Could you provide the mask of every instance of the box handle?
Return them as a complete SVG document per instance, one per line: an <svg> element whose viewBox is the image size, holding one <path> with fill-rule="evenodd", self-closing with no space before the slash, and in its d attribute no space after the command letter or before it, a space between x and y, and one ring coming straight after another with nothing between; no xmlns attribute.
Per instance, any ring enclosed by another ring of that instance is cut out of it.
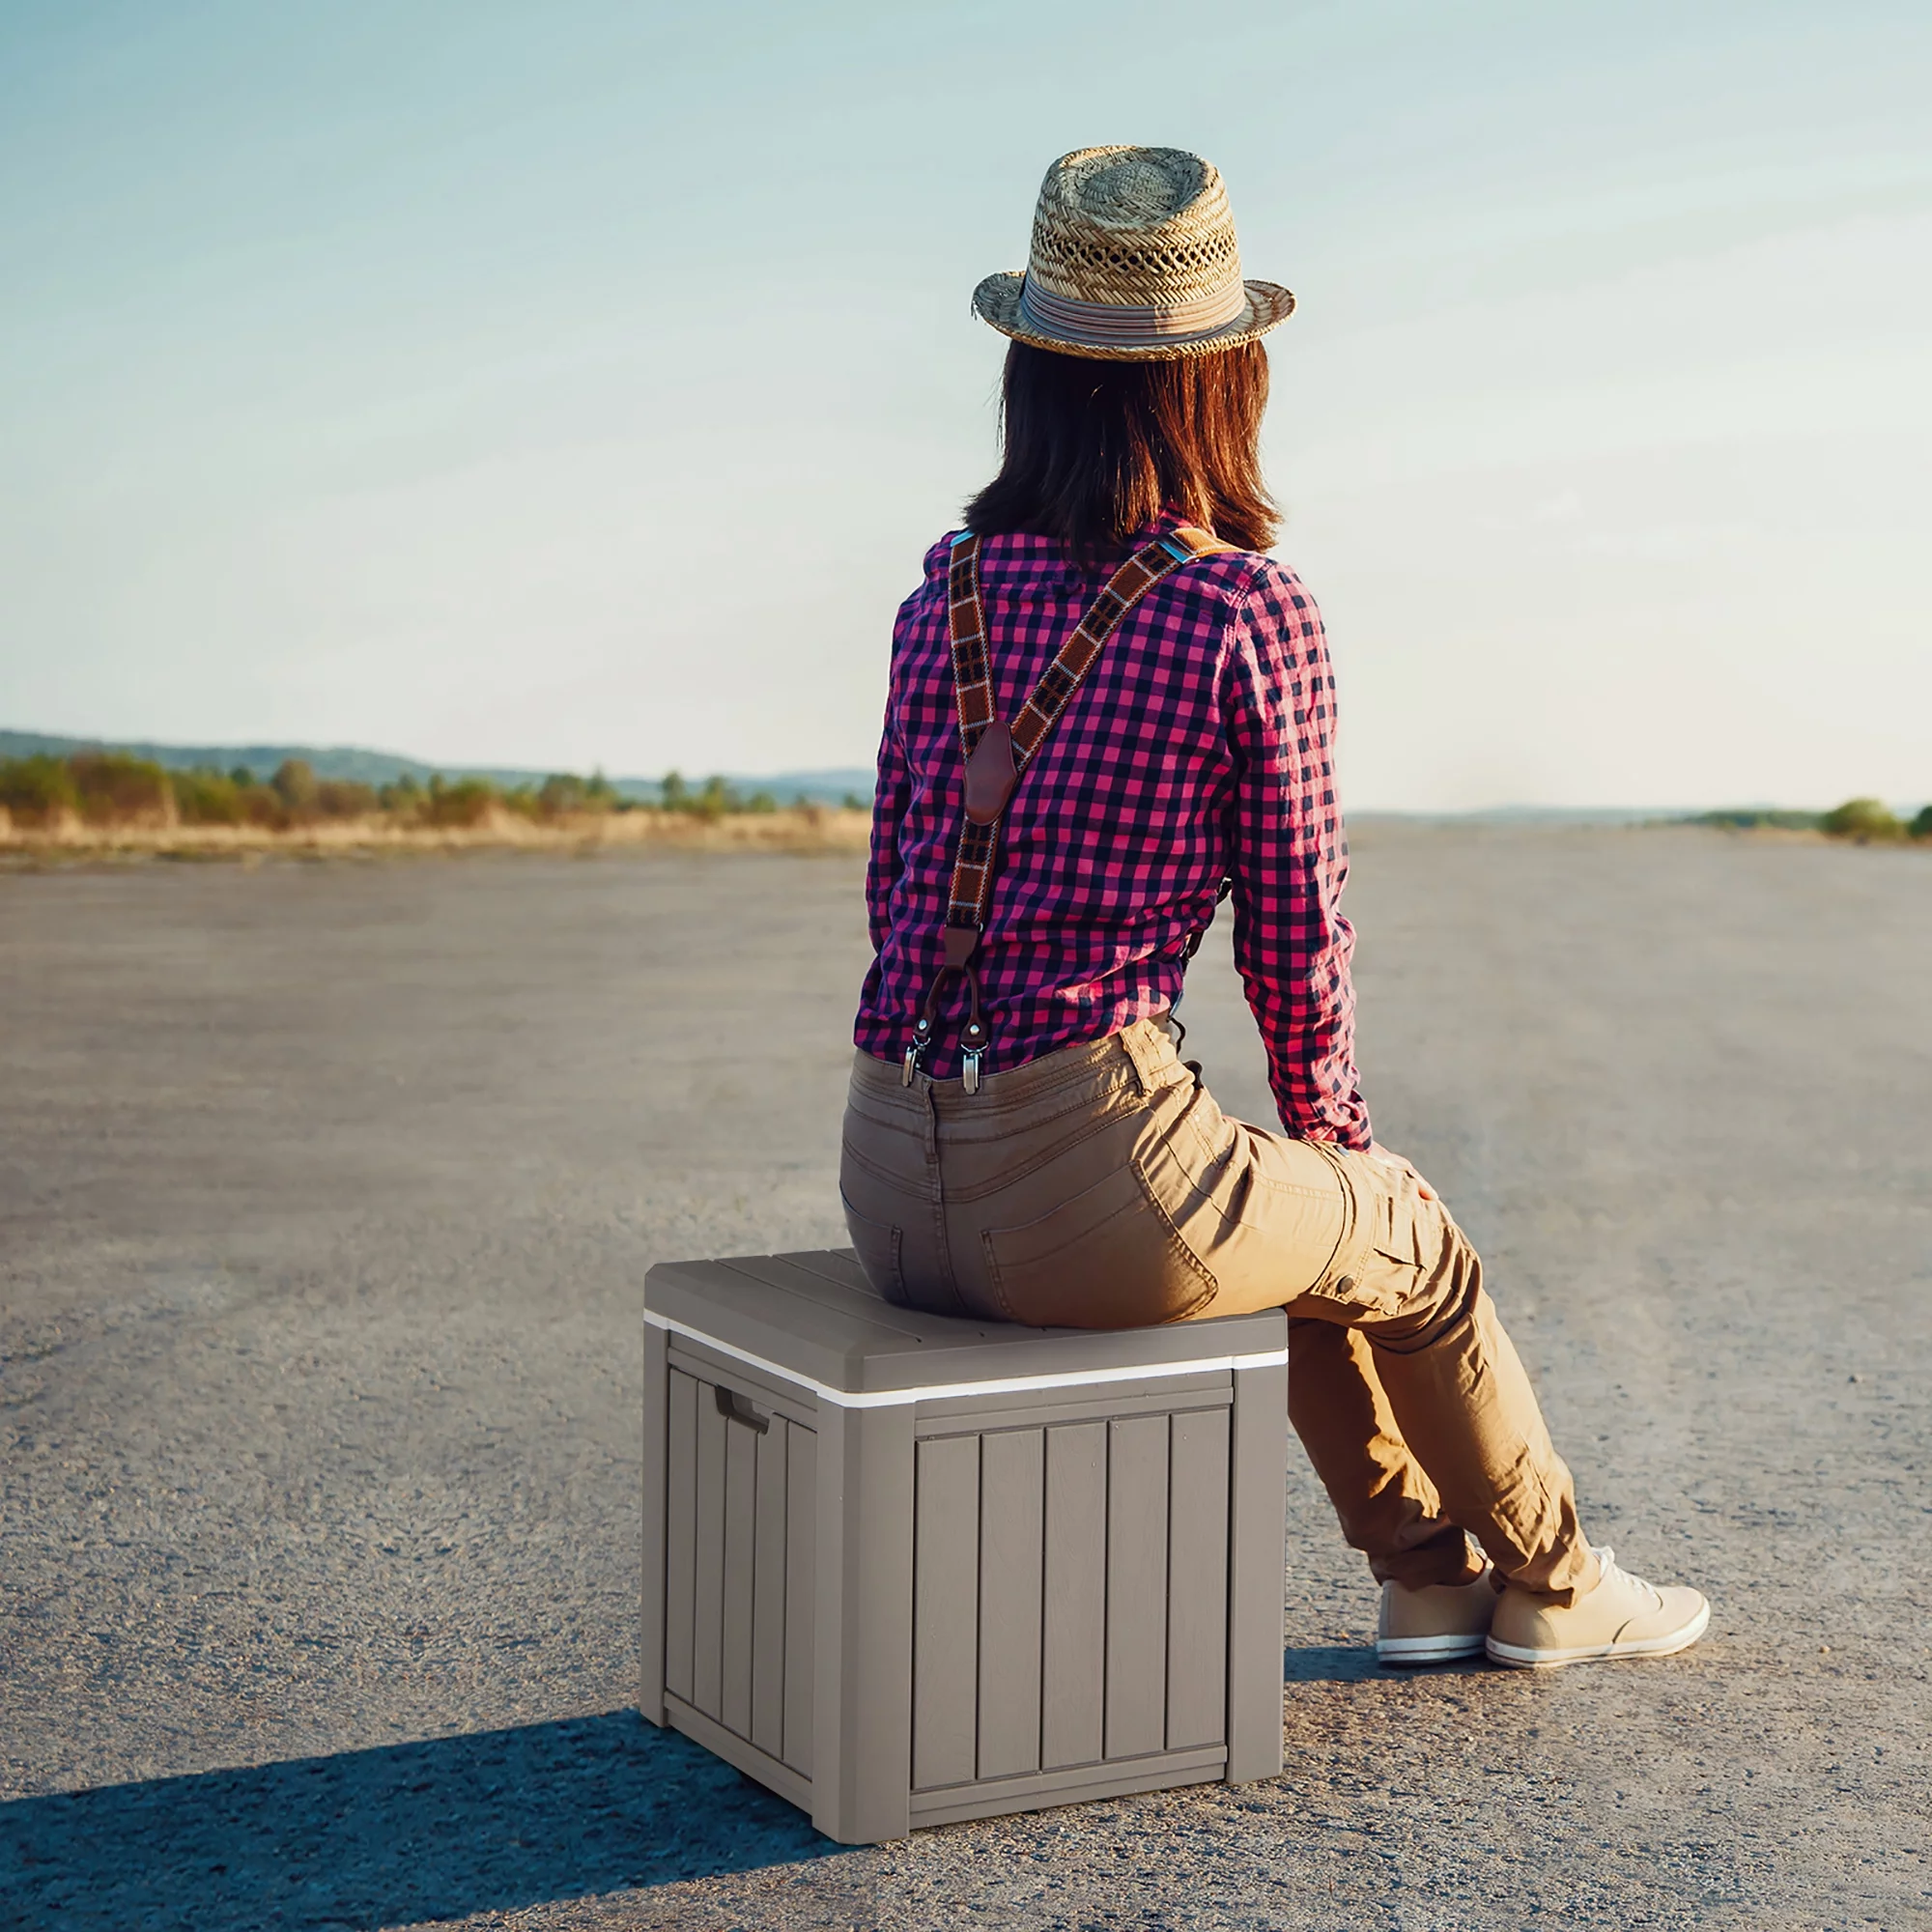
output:
<svg viewBox="0 0 1932 1932"><path fill-rule="evenodd" d="M769 1415L761 1415L740 1393L716 1384L714 1389L717 1410L726 1419L740 1423L762 1435L768 1431L771 1419Z"/></svg>

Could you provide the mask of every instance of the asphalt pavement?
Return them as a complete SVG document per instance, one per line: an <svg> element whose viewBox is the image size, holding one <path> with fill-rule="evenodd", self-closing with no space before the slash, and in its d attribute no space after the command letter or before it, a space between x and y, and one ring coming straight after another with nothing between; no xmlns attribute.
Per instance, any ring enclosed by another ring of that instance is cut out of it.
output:
<svg viewBox="0 0 1932 1932"><path fill-rule="evenodd" d="M656 1259L842 1244L834 1177L851 1007L867 951L851 858L643 855L137 866L0 873L0 1926L251 1932L261 1927L1108 1928L1927 1927L1932 1905L1932 854L1713 833L1382 823L1355 836L1362 1064L1379 1138L1412 1156L1469 1230L1577 1482L1587 1527L1629 1569L1710 1593L1711 1634L1681 1659L1545 1672L1376 1669L1373 1586L1298 1460L1290 1499L1284 1776L937 1830L876 1851L829 1846L794 1809L635 1715L641 1277ZM1271 1116L1223 923L1192 970L1188 1048L1230 1111Z"/></svg>

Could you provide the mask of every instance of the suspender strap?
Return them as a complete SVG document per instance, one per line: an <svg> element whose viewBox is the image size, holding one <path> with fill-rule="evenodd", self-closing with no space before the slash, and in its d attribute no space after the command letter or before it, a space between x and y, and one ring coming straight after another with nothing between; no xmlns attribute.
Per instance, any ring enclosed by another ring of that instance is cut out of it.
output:
<svg viewBox="0 0 1932 1932"><path fill-rule="evenodd" d="M966 978L971 1007L962 1034L966 1092L977 1091L980 1063L989 1038L980 1012L980 984L972 962L989 903L1002 825L1012 792L1111 636L1142 598L1180 564L1232 548L1202 529L1184 526L1142 547L1116 571L1049 665L1010 725L996 715L979 569L981 539L969 531L953 540L949 574L949 631L961 742L966 766L965 811L957 843L944 928L945 953L915 1027L915 1043L907 1049L902 1078L908 1084L932 1035L945 983L955 971Z"/></svg>

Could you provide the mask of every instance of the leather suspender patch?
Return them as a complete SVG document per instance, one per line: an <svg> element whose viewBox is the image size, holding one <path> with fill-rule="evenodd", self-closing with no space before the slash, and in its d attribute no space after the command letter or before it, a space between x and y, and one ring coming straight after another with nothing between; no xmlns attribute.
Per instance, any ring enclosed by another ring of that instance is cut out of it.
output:
<svg viewBox="0 0 1932 1932"><path fill-rule="evenodd" d="M1142 547L1115 572L1048 666L1010 725L997 716L979 571L981 538L968 531L953 540L949 572L949 632L961 743L965 760L964 814L957 844L944 929L945 958L928 990L902 1070L902 1083L909 1086L936 1025L946 980L956 972L966 977L971 1006L962 1033L964 1090L976 1093L988 1037L981 1017L979 978L972 963L990 898L1002 820L1020 780L1105 644L1142 597L1184 562L1232 549L1203 529L1184 526Z"/></svg>

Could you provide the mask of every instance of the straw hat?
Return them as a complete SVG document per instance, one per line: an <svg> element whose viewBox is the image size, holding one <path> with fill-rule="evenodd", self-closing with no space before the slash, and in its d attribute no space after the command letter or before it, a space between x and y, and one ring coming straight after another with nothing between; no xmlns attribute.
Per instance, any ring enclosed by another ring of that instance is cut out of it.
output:
<svg viewBox="0 0 1932 1932"><path fill-rule="evenodd" d="M1270 282L1243 281L1233 218L1220 176L1212 164L1180 150L1141 147L1094 147L1068 154L1051 165L1040 189L1027 271L995 273L980 283L973 297L974 313L1006 335L1044 350L1098 359L1157 359L1213 353L1257 339L1288 318L1295 306L1293 293Z"/></svg>

